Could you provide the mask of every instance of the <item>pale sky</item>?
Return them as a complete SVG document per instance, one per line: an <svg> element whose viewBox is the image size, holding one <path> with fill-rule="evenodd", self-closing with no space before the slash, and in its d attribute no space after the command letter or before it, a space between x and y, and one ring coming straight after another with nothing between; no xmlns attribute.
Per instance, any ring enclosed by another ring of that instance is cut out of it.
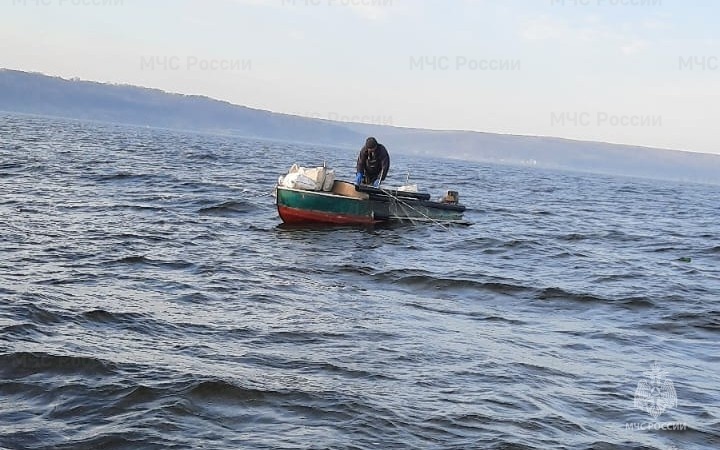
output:
<svg viewBox="0 0 720 450"><path fill-rule="evenodd" d="M316 117L414 127L562 137L716 153L720 153L720 1L711 0L132 0L0 0L0 67L106 82L132 84L189 94L199 94L255 108Z"/></svg>

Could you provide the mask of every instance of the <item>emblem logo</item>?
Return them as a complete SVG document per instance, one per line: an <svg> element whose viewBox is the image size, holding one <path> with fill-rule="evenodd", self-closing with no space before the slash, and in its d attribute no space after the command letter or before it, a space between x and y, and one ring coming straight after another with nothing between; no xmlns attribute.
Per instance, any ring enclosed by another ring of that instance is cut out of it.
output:
<svg viewBox="0 0 720 450"><path fill-rule="evenodd" d="M638 382L637 387L635 391L634 402L635 407L646 412L656 419L667 410L677 406L677 395L672 381L666 378L667 373L660 368L657 363L654 363L650 372L644 373L648 378Z"/></svg>

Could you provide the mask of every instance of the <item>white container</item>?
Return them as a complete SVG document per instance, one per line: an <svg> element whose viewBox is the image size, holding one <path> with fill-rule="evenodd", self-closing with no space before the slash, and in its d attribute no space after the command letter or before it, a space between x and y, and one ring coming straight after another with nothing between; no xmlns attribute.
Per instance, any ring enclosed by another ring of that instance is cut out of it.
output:
<svg viewBox="0 0 720 450"><path fill-rule="evenodd" d="M415 184L410 185L408 184L409 185L404 185L399 187L396 191L405 192L410 192L417 193L418 191L418 186L419 185Z"/></svg>
<svg viewBox="0 0 720 450"><path fill-rule="evenodd" d="M328 192L332 191L335 179L335 173L333 169L326 169L325 172L325 177L322 189L323 191Z"/></svg>
<svg viewBox="0 0 720 450"><path fill-rule="evenodd" d="M318 186L314 180L304 175L300 172L293 172L284 177L283 182L283 186L289 188L293 189L310 190L317 190Z"/></svg>
<svg viewBox="0 0 720 450"><path fill-rule="evenodd" d="M316 186L316 190L320 190L323 188L325 179L326 171L324 167L306 168L300 167L300 173L310 179L314 182Z"/></svg>

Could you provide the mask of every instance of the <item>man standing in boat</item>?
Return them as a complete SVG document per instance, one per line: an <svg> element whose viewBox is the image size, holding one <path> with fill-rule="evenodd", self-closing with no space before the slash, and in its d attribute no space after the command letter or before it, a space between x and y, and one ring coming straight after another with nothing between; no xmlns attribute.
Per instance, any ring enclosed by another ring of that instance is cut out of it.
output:
<svg viewBox="0 0 720 450"><path fill-rule="evenodd" d="M355 185L364 184L371 184L378 189L380 184L386 177L389 169L390 161L389 155L385 146L381 144L373 137L368 137L365 144L361 150L357 162L357 171Z"/></svg>

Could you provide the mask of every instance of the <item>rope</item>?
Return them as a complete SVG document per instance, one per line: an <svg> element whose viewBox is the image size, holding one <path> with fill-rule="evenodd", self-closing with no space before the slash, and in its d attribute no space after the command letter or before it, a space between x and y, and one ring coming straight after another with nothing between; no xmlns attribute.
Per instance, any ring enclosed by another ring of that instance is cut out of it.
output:
<svg viewBox="0 0 720 450"><path fill-rule="evenodd" d="M402 204L407 207L413 210L417 213L422 216L429 221L443 228L447 231L453 233L456 237L459 236L452 228L444 223L425 214L421 211L394 195L389 191L382 188L378 188L395 201ZM412 222L413 220L411 217L410 219Z"/></svg>
<svg viewBox="0 0 720 450"><path fill-rule="evenodd" d="M243 194L242 198L249 199L255 199L270 196L275 196L275 186L270 192L269 192L252 189L244 188L239 188Z"/></svg>

